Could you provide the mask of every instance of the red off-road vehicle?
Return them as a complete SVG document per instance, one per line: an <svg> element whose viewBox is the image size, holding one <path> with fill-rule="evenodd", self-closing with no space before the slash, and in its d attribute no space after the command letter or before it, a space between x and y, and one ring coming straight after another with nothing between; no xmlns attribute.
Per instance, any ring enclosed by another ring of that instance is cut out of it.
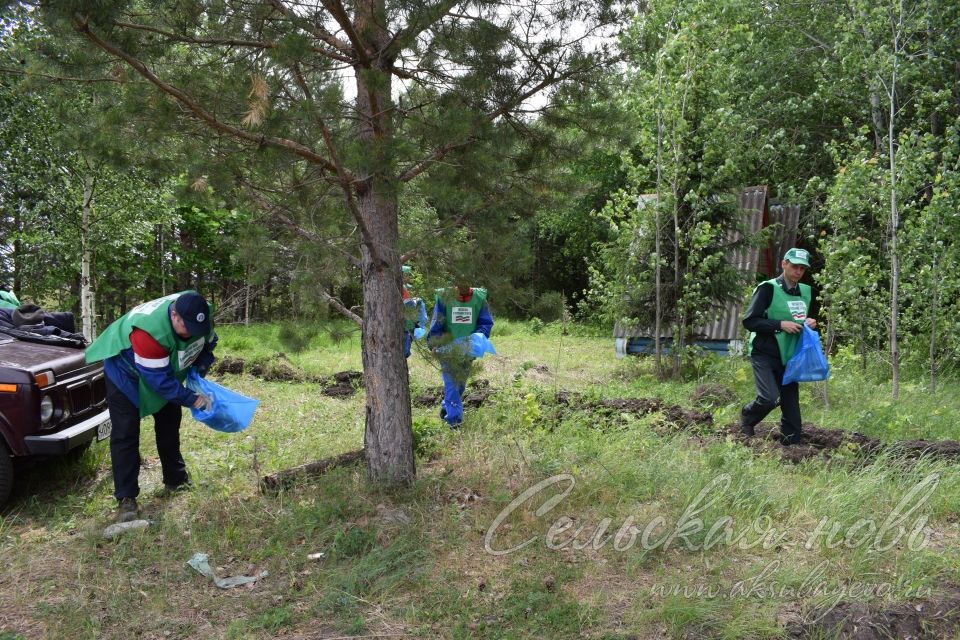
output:
<svg viewBox="0 0 960 640"><path fill-rule="evenodd" d="M15 459L40 458L82 452L92 441L107 439L111 426L106 404L106 392L102 363L85 364L82 341L58 340L43 336L35 338L17 330L11 331L0 328L0 506L8 499L14 481Z"/></svg>

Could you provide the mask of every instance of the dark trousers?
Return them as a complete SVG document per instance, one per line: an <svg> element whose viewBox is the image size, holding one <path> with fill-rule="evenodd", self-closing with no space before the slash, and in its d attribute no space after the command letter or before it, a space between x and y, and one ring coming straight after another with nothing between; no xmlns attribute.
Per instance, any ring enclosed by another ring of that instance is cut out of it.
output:
<svg viewBox="0 0 960 640"><path fill-rule="evenodd" d="M802 427L799 400L799 386L796 382L785 385L782 384L784 369L779 357L756 352L751 358L757 392L757 397L741 409L741 428L746 432L752 432L753 427L764 419L779 403L781 410L780 430L786 442L794 444L799 442Z"/></svg>
<svg viewBox="0 0 960 640"><path fill-rule="evenodd" d="M126 497L137 497L140 491L138 481L140 462L139 444L140 440L140 417L138 408L107 378L106 383L108 407L112 424L110 444L111 460L116 499L120 500ZM188 480L185 462L180 451L179 431L182 415L181 406L168 402L164 407L154 414L156 443L161 463L164 485L177 486Z"/></svg>

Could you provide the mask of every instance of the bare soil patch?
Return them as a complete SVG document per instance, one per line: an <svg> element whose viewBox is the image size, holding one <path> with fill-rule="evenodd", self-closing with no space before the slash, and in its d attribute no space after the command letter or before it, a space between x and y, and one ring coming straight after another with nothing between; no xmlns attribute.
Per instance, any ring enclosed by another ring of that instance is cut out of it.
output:
<svg viewBox="0 0 960 640"><path fill-rule="evenodd" d="M358 371L344 371L325 376L311 376L294 366L281 352L267 360L248 362L240 358L224 357L215 363L211 371L216 374L241 374L246 373L260 378L266 381L309 382L317 383L323 387L321 393L329 397L344 398L353 396L363 385L363 374Z"/></svg>
<svg viewBox="0 0 960 640"><path fill-rule="evenodd" d="M932 457L960 461L960 441L929 441L923 440L897 441L889 443L855 432L823 428L811 423L804 423L800 444L785 446L779 441L779 426L771 423L761 423L755 427L756 435L751 439L740 434L738 424L727 425L725 433L757 452L776 453L784 462L799 462L808 459L835 455L852 456L870 459L884 451L901 457L914 459L924 457Z"/></svg>
<svg viewBox="0 0 960 640"><path fill-rule="evenodd" d="M481 378L468 382L462 401L464 406L468 408L479 408L498 390L491 387L488 380ZM415 395L412 399L413 405L421 407L434 407L439 406L443 399L443 386L429 387L422 393Z"/></svg>
<svg viewBox="0 0 960 640"><path fill-rule="evenodd" d="M952 587L934 597L909 603L891 604L842 603L826 612L815 612L807 618L817 621L809 624L798 620L787 623L786 628L790 638L809 639L828 637L855 640L908 639L919 640L931 640L955 637L960 630L960 589Z"/></svg>
<svg viewBox="0 0 960 640"><path fill-rule="evenodd" d="M785 462L795 463L818 457L842 456L869 459L884 451L906 458L932 457L960 462L960 441L941 441L911 440L885 443L880 440L856 432L824 428L811 423L804 423L801 443L786 446L780 441L778 424L762 423L755 427L755 436L748 438L740 433L739 424L733 423L713 432L713 414L667 403L657 398L610 398L591 400L576 392L562 391L556 394L556 402L561 414L566 410L582 411L606 418L620 413L641 416L658 413L663 417L654 427L661 432L684 430L694 431L701 437L712 432L713 439L731 438L759 453L773 454Z"/></svg>
<svg viewBox="0 0 960 640"><path fill-rule="evenodd" d="M661 428L673 430L697 429L712 426L713 420L711 413L688 409L680 406L666 403L656 398L607 398L599 400L590 400L575 392L561 391L556 394L557 404L572 410L589 412L606 416L626 413L638 416L660 413L663 417L659 424Z"/></svg>
<svg viewBox="0 0 960 640"><path fill-rule="evenodd" d="M733 389L717 383L700 384L695 390L691 396L691 402L696 406L709 410L713 410L737 401L737 394Z"/></svg>

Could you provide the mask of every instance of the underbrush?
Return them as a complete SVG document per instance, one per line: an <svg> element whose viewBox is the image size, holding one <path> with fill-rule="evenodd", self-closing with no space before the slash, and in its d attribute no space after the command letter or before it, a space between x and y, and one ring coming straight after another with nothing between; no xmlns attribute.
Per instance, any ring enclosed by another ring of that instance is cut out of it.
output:
<svg viewBox="0 0 960 640"><path fill-rule="evenodd" d="M598 638L650 637L783 638L785 620L841 601L913 602L941 586L960 583L960 475L954 462L840 455L788 464L723 435L754 391L747 360L705 358L687 381L660 381L647 358L614 359L612 340L553 324L540 329L498 320L492 338L499 355L477 362L477 375L495 391L479 408L468 408L463 428L452 432L438 417L438 406L414 406L413 428L418 474L412 486L392 490L368 484L362 467L345 467L299 482L277 495L259 493L260 476L364 446L364 397L325 398L316 383L268 382L246 374L222 376L219 382L261 400L253 426L237 435L215 432L184 418L183 451L196 486L191 493L163 496L149 419L143 423L141 503L152 527L109 542L100 537L114 510L106 446L99 443L69 470L34 476L0 518L0 549L7 563L0 584L0 637L172 637L249 639L277 637ZM825 389L805 385L801 395L804 419L824 427L859 431L885 440L957 438L957 384L946 380L936 396L925 393L919 382L905 381L900 401L890 402L888 385L863 383L857 372L840 365ZM359 335L318 330L299 353L284 347L278 326L221 327L219 355L256 360L285 355L291 365L315 376L359 367ZM598 408L604 400L649 398L691 409L698 386L711 384L730 391L704 407L711 421L694 429L665 423L665 414ZM208 553L219 576L270 572L253 586L222 592L184 564L197 551ZM435 364L415 352L409 362L411 385L417 394L441 384ZM563 392L576 392L577 402L560 402Z"/></svg>

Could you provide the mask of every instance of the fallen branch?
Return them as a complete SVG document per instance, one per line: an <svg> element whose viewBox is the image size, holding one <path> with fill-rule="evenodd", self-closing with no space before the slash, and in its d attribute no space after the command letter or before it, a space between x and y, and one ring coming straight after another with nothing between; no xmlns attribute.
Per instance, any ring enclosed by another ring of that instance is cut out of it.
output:
<svg viewBox="0 0 960 640"><path fill-rule="evenodd" d="M277 492L286 487L292 485L295 481L309 477L319 476L336 467L352 464L365 459L365 449L361 449L341 454L337 456L322 459L296 467L279 471L263 477L260 482L260 492Z"/></svg>

